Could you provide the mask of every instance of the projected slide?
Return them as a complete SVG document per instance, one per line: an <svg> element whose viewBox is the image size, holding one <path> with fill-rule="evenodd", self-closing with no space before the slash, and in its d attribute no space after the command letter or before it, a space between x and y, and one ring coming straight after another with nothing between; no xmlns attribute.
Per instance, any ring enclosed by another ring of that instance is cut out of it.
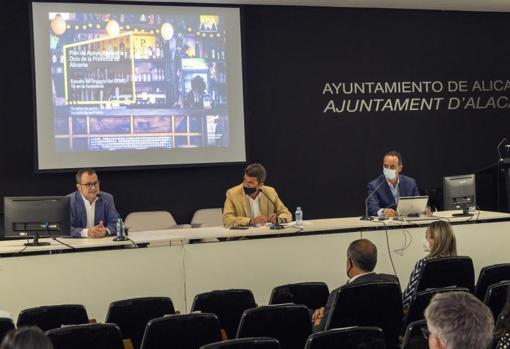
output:
<svg viewBox="0 0 510 349"><path fill-rule="evenodd" d="M244 161L244 126L242 108L242 89L239 26L232 26L232 9L149 6L34 3L34 51L35 55L39 168L68 168L84 166L124 166ZM45 89L45 69L38 60L43 54L48 54L50 89ZM48 90L52 92L50 101L45 100ZM243 136L232 137L232 129ZM44 27L44 36L39 32Z"/></svg>

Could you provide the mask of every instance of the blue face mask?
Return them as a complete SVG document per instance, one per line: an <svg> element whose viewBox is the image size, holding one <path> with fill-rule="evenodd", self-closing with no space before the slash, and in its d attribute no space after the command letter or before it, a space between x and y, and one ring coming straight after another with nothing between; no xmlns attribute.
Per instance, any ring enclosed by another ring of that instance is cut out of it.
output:
<svg viewBox="0 0 510 349"><path fill-rule="evenodd" d="M397 179L397 174L396 170L390 169L388 169L383 167L383 173L386 179L390 181L395 179L396 177Z"/></svg>

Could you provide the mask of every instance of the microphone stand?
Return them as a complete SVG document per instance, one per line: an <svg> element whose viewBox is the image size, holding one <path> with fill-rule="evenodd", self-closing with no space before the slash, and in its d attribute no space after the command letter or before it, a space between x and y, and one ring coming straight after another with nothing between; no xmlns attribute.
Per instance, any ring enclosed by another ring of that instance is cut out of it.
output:
<svg viewBox="0 0 510 349"><path fill-rule="evenodd" d="M385 179L383 179L383 181L378 185L376 187L368 196L365 200L365 215L360 218L360 220L372 220L370 216L368 214L368 201L378 190L385 182Z"/></svg>
<svg viewBox="0 0 510 349"><path fill-rule="evenodd" d="M497 203L498 211L501 212L501 191L500 193L501 187L501 178L500 180L501 172L501 164L505 161L502 156L501 151L501 147L507 140L505 136L499 143L497 147L498 159L496 171L497 171L496 181L497 183Z"/></svg>
<svg viewBox="0 0 510 349"><path fill-rule="evenodd" d="M275 224L274 224L269 228L275 230L285 229L286 228L282 225L280 223L277 210L277 206L275 202L269 198L269 197L260 187L259 191L266 197L269 202L273 204L275 216Z"/></svg>

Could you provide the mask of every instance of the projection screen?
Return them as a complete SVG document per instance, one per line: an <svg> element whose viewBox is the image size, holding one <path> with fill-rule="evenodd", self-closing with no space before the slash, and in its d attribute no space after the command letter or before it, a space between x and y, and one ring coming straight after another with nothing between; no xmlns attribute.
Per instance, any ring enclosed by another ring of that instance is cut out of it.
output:
<svg viewBox="0 0 510 349"><path fill-rule="evenodd" d="M32 15L37 163L36 170L71 169L85 167L122 167L184 165L241 162L246 160L245 145L240 9L235 7L205 7L185 6L32 2Z"/></svg>

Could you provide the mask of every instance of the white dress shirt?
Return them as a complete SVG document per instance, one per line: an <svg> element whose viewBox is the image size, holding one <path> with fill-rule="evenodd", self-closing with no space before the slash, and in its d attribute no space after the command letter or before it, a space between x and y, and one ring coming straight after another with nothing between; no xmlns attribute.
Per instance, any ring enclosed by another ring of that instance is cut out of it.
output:
<svg viewBox="0 0 510 349"><path fill-rule="evenodd" d="M88 228L90 228L94 227L95 209L95 204L98 198L96 196L96 199L91 203L81 194L80 194L84 202L87 219L87 226L80 233L81 237L88 237Z"/></svg>
<svg viewBox="0 0 510 349"><path fill-rule="evenodd" d="M248 199L250 207L250 218L255 218L259 216L260 216L260 205L259 201L260 195L259 193L254 199L248 195L246 195Z"/></svg>

